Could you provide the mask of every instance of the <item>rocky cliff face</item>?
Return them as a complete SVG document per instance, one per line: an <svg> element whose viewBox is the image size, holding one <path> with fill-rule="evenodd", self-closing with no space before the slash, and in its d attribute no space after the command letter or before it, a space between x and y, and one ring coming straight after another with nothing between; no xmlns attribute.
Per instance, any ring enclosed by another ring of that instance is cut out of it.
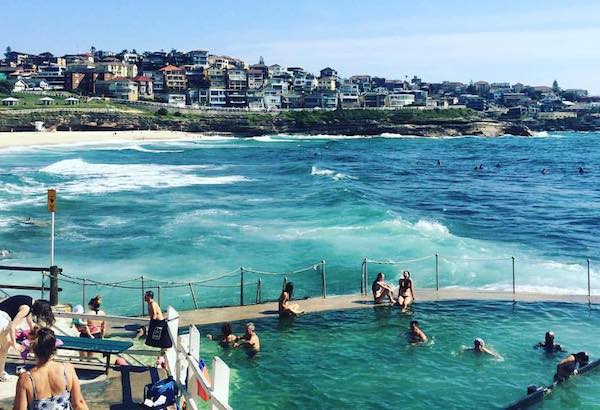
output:
<svg viewBox="0 0 600 410"><path fill-rule="evenodd" d="M386 133L435 137L465 135L497 136L505 134L522 135L531 135L529 128L521 123L489 120L471 120L467 119L419 121L397 121L393 119L345 118L314 118L309 122L281 115L242 113L213 113L201 115L163 116L142 113L138 114L113 112L101 113L71 113L67 111L59 112L12 114L7 111L0 113L0 132L34 130L35 121L43 121L46 129L73 130L117 130L162 129L193 132L212 133L228 133L243 136L252 136L276 133L293 133L355 135L375 135Z"/></svg>

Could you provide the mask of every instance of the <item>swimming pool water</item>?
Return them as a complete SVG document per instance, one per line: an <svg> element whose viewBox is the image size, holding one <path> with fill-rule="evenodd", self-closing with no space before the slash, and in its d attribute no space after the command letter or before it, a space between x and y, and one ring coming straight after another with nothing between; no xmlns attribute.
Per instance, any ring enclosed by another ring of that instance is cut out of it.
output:
<svg viewBox="0 0 600 410"><path fill-rule="evenodd" d="M529 384L550 384L557 363L566 353L549 356L533 347L549 329L556 332L558 341L570 352L587 351L593 360L600 357L600 317L597 310L581 305L558 303L523 303L454 301L450 302L417 304L412 314L402 314L398 308L382 307L304 315L293 320L262 319L255 322L261 341L262 352L253 359L248 359L242 351L224 350L204 337L208 333L218 333L218 327L202 327L201 353L205 357L220 356L232 369L230 404L237 409L283 408L292 409L346 408L413 409L450 408L500 408L523 396ZM600 408L600 397L597 393L600 371L569 380L538 407L545 409L580 408ZM462 352L463 347L470 347L475 336L484 338L487 345L502 355L502 360L476 356L471 352ZM412 345L407 342L406 331L412 319L419 320L430 341L424 345ZM243 333L243 323L234 323L234 332Z"/></svg>

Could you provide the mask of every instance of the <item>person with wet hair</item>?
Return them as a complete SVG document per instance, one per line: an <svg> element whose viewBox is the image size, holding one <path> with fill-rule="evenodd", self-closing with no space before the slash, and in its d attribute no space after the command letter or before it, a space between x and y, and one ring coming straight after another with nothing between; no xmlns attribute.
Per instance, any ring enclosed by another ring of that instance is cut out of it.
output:
<svg viewBox="0 0 600 410"><path fill-rule="evenodd" d="M376 277L372 284L372 290L374 302L375 304L383 303L387 299L391 305L394 303L393 296L393 290L391 286L384 281L384 274L381 272L379 272Z"/></svg>
<svg viewBox="0 0 600 410"><path fill-rule="evenodd" d="M16 334L17 328L25 319L31 332L35 329L35 324L43 326L54 326L55 318L50 303L46 300L41 299L34 301L32 297L25 295L17 295L8 298L0 302L0 383L9 380L9 376L5 370L5 363L8 350L12 347L17 353L21 353L24 348L18 344Z"/></svg>
<svg viewBox="0 0 600 410"><path fill-rule="evenodd" d="M429 340L425 334L421 329L418 321L414 320L410 322L409 335L409 339L411 343L425 343Z"/></svg>
<svg viewBox="0 0 600 410"><path fill-rule="evenodd" d="M472 351L477 354L483 354L492 356L498 359L501 359L501 356L497 353L490 349L486 347L485 348L485 343L483 339L481 338L476 338L473 343L473 347L465 350Z"/></svg>
<svg viewBox="0 0 600 410"><path fill-rule="evenodd" d="M64 409L87 410L88 407L82 394L78 377L71 363L60 363L53 360L56 349L56 338L54 332L49 328L43 327L35 330L31 347L37 361L35 366L29 371L24 372L20 375L17 383L13 409L18 410L60 410Z"/></svg>
<svg viewBox="0 0 600 410"><path fill-rule="evenodd" d="M539 343L534 347L545 350L548 353L563 352L565 351L560 344L557 344L554 342L555 336L554 332L548 331L545 335L545 341Z"/></svg>
<svg viewBox="0 0 600 410"><path fill-rule="evenodd" d="M100 339L105 337L106 331L106 322L101 319L88 319L87 323L92 338ZM105 312L100 309L101 308L102 300L100 295L96 295L94 298L90 299L88 304L89 310L88 314L93 314L99 316L105 316Z"/></svg>
<svg viewBox="0 0 600 410"><path fill-rule="evenodd" d="M154 292L150 290L145 292L144 299L148 306L148 313L151 320L165 320L161 309L158 303L154 298Z"/></svg>
<svg viewBox="0 0 600 410"><path fill-rule="evenodd" d="M406 312L409 306L411 305L415 298L413 281L410 276L410 271L403 271L403 278L399 280L398 300L397 300L402 309L402 312Z"/></svg>
<svg viewBox="0 0 600 410"><path fill-rule="evenodd" d="M564 359L559 362L556 369L556 373L554 376L554 381L559 383L564 381L569 378L569 377L578 373L578 369L588 364L589 362L589 355L585 352L579 352L568 356Z"/></svg>
<svg viewBox="0 0 600 410"><path fill-rule="evenodd" d="M293 296L293 292L294 288L293 282L287 282L283 291L282 291L278 301L278 311L280 317L293 317L303 313L300 309L299 305L290 303Z"/></svg>

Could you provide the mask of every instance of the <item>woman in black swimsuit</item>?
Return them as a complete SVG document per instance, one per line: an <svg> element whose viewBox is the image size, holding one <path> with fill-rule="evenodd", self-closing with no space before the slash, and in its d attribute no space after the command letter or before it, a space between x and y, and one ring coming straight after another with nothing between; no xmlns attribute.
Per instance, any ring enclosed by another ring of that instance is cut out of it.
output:
<svg viewBox="0 0 600 410"><path fill-rule="evenodd" d="M406 312L407 308L411 305L415 298L414 293L414 288L412 280L410 278L410 271L403 271L403 278L399 280L398 304L402 307L402 312Z"/></svg>
<svg viewBox="0 0 600 410"><path fill-rule="evenodd" d="M34 302L30 296L22 295L17 295L4 300L0 304L0 381L4 381L8 380L8 375L5 371L5 363L8 350L11 346L19 353L23 350L22 346L16 343L16 326L20 324L25 318L31 331L34 329L34 322L49 327L53 325L55 321L49 301L44 300L37 300Z"/></svg>

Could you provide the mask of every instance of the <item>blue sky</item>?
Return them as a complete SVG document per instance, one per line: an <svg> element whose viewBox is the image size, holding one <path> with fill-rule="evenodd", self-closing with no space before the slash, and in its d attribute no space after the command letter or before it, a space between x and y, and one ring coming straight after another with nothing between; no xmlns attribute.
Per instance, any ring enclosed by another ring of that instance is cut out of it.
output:
<svg viewBox="0 0 600 410"><path fill-rule="evenodd" d="M268 64L278 63L284 66L301 66L314 72L326 66L333 66L344 76L365 73L393 78L417 75L428 81L456 80L465 82L478 80L520 82L535 85L548 85L556 78L563 88L585 88L600 95L600 1L510 0L423 0L419 1L293 0L229 1L225 2L194 0L162 1L105 0L100 3L70 0L50 2L39 0L20 0L3 3L0 7L0 48L11 46L13 50L36 52L50 51L56 54L86 51L93 45L99 49L120 50L125 48L138 50L207 49L212 53L236 56L255 63L262 54Z"/></svg>

